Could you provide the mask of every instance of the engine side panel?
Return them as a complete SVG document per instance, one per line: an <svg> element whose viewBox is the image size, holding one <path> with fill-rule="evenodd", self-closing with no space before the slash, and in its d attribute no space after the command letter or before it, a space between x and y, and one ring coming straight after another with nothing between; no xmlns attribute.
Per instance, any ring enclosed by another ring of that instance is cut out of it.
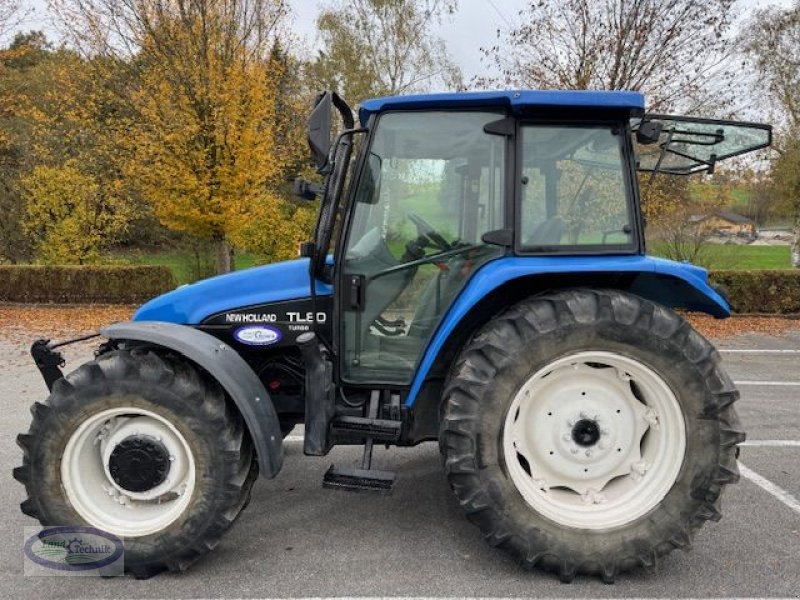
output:
<svg viewBox="0 0 800 600"><path fill-rule="evenodd" d="M310 298L260 304L216 313L203 320L197 328L211 334L229 344L245 357L271 349L291 347L296 348L296 340L299 335L310 330L316 322L318 331L329 340L331 335L332 297L322 296L317 298L316 311Z"/></svg>

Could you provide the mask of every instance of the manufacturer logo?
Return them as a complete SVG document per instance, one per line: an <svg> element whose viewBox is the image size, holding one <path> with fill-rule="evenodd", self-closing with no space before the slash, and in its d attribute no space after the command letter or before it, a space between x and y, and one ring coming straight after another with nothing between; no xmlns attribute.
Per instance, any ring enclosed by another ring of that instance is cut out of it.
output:
<svg viewBox="0 0 800 600"><path fill-rule="evenodd" d="M122 560L124 549L122 540L112 534L88 526L62 526L43 528L27 538L24 547L25 556L35 564L50 570L77 572L89 572L94 570L103 575L122 574L123 569Z"/></svg>
<svg viewBox="0 0 800 600"><path fill-rule="evenodd" d="M259 346L265 346L274 344L279 342L283 336L280 330L274 327L265 325L253 326L241 327L234 332L235 339L244 344Z"/></svg>

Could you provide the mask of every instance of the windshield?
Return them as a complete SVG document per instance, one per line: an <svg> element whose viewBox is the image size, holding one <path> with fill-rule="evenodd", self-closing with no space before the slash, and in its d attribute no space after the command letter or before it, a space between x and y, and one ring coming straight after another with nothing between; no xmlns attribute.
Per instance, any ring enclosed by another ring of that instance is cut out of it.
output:
<svg viewBox="0 0 800 600"><path fill-rule="evenodd" d="M771 142L771 126L763 124L656 115L646 116L647 121L659 122L664 125L657 144L645 145L638 144L634 135L634 139L639 171L657 171L670 174L685 175L712 169L716 162L767 147ZM634 119L630 123L635 134L642 119Z"/></svg>

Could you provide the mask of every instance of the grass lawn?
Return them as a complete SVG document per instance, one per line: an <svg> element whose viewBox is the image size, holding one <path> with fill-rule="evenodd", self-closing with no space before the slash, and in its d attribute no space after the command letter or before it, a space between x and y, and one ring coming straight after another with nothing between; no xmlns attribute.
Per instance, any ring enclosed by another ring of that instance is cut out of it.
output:
<svg viewBox="0 0 800 600"><path fill-rule="evenodd" d="M741 246L708 244L701 252L700 256L696 262L701 266L711 269L724 270L756 270L791 269L791 255L789 246ZM655 255L661 255L658 243L653 243L648 246L648 252Z"/></svg>

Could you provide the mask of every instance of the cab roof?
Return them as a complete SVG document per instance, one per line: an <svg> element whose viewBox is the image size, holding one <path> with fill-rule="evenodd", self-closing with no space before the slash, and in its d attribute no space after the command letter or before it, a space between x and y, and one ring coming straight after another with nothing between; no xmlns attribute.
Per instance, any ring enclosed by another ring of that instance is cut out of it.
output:
<svg viewBox="0 0 800 600"><path fill-rule="evenodd" d="M393 110L481 108L500 107L510 109L512 113L517 114L528 108L538 107L552 109L562 108L611 109L629 113L630 117L641 116L644 110L644 97L640 92L621 91L556 90L511 90L507 91L469 92L414 95L386 97L367 100L360 105L359 118L363 126L372 114Z"/></svg>

